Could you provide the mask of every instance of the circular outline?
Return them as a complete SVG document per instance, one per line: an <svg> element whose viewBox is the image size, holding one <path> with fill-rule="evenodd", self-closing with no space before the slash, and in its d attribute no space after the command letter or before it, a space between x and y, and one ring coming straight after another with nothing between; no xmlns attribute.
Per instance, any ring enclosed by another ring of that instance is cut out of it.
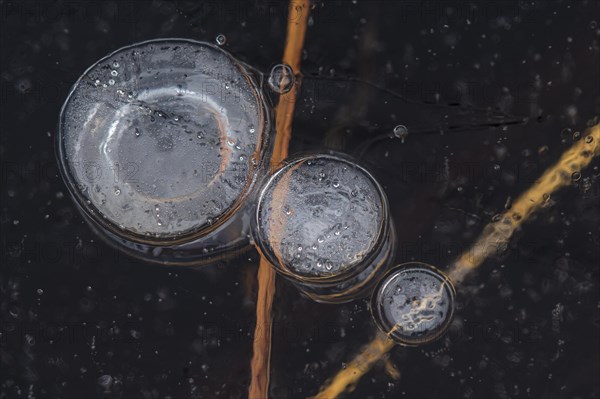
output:
<svg viewBox="0 0 600 399"><path fill-rule="evenodd" d="M392 338L401 345L413 347L434 342L446 333L454 317L456 308L456 290L451 280L442 271L431 265L422 262L412 261L397 265L389 270L380 280L375 287L372 294L370 302L371 315L379 330L388 337ZM440 283L445 283L448 288L451 300L450 310L444 322L436 330L433 335L425 337L428 339L420 339L421 337L413 339L407 339L402 335L394 334L393 327L383 321L387 318L383 317L379 299L386 288L392 281L395 276L404 271L417 269L432 274L437 278L441 277Z"/></svg>
<svg viewBox="0 0 600 399"><path fill-rule="evenodd" d="M349 155L332 151L326 152L310 152L297 154L285 160L281 166L269 176L262 186L259 192L254 214L252 230L256 246L261 255L265 257L278 272L294 281L302 283L320 284L331 285L351 278L361 273L363 269L369 266L374 258L378 255L384 242L382 238L387 236L390 228L390 217L388 200L382 187L370 172L358 163ZM381 200L382 220L377 236L373 240L376 244L371 249L368 255L355 265L365 265L361 268L351 267L338 274L319 276L307 276L292 272L284 265L280 265L271 250L264 245L266 241L258 227L260 223L260 212L264 195L267 190L280 174L295 164L317 158L326 158L343 162L361 171L373 185L378 193Z"/></svg>
<svg viewBox="0 0 600 399"><path fill-rule="evenodd" d="M265 162L271 128L270 114L267 102L256 79L252 74L256 72L246 64L238 60L222 48L206 42L182 38L158 38L135 43L120 48L99 59L84 71L72 86L67 97L60 110L57 133L55 140L55 153L61 175L67 188L78 207L92 222L118 236L136 243L158 246L166 246L190 242L196 239L207 235L219 227L233 216L241 207L243 203L250 195L257 181L257 172ZM250 176L242 192L231 205L219 217L214 223L200 225L197 229L171 236L167 235L149 235L137 233L120 227L115 223L100 216L102 212L94 205L75 188L77 184L71 174L70 168L64 157L62 128L65 110L75 90L88 73L99 64L109 59L119 52L130 50L138 46L155 43L168 43L171 42L180 42L209 47L222 53L231 60L233 65L238 68L242 75L246 79L254 93L257 105L260 109L259 117L261 124L261 138L254 154L261 154L256 165L250 164Z"/></svg>

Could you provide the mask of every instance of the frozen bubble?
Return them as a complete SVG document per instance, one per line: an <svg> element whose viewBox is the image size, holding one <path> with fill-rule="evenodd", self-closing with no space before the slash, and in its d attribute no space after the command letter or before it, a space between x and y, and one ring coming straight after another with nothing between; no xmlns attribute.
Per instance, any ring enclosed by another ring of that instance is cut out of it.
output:
<svg viewBox="0 0 600 399"><path fill-rule="evenodd" d="M394 127L393 132L395 137L398 138L400 138L404 143L404 139L408 136L408 130L406 126L402 125L398 125Z"/></svg>
<svg viewBox="0 0 600 399"><path fill-rule="evenodd" d="M442 273L433 267L422 263L412 262L393 269L381 280L373 294L371 309L374 318L379 328L386 334L400 343L406 345L413 346L431 342L440 337L447 329L453 317L454 311L455 293L453 285Z"/></svg>
<svg viewBox="0 0 600 399"><path fill-rule="evenodd" d="M215 40L218 45L221 46L225 45L227 40L225 35L223 34L218 34Z"/></svg>
<svg viewBox="0 0 600 399"><path fill-rule="evenodd" d="M169 39L144 42L120 49L96 63L77 82L67 100L61 114L58 145L63 175L70 187L88 187L86 191L72 190L87 214L102 226L140 241L187 237L208 230L215 221L231 216L231 212L249 192L254 181L252 175L254 168L235 151L242 148L245 154L260 151L265 145L265 108L252 80L244 76L245 68L226 52L210 44L180 39ZM225 82L236 82L227 90L207 90L206 87L223 88ZM153 209L160 205L160 221ZM106 82L115 87L105 87L96 82ZM128 94L121 96L115 95L115 89ZM235 147L229 147L228 142L235 143Z"/></svg>
<svg viewBox="0 0 600 399"><path fill-rule="evenodd" d="M289 92L293 86L295 82L295 77L292 69L289 65L285 64L278 64L272 68L268 78L268 83L270 88L277 93L281 94Z"/></svg>
<svg viewBox="0 0 600 399"><path fill-rule="evenodd" d="M374 251L383 229L386 204L380 187L366 170L343 158L331 155L319 155L302 157L291 161L274 174L262 191L257 210L257 231L259 243L281 268L294 275L318 277L336 275L351 269ZM299 252L298 247L304 248Z"/></svg>

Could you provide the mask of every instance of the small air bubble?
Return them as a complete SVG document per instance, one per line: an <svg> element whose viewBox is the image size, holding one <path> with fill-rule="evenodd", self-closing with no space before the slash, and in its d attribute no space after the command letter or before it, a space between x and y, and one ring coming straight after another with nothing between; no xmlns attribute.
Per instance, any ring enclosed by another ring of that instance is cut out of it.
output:
<svg viewBox="0 0 600 399"><path fill-rule="evenodd" d="M223 34L218 34L215 40L218 45L221 46L225 45L227 40L226 36Z"/></svg>
<svg viewBox="0 0 600 399"><path fill-rule="evenodd" d="M270 88L275 92L280 94L289 92L293 86L295 82L295 77L292 69L289 65L285 64L278 64L273 67L270 72L268 79L268 83Z"/></svg>
<svg viewBox="0 0 600 399"><path fill-rule="evenodd" d="M406 126L402 125L397 125L393 130L394 137L401 139L401 141L403 144L405 139L408 135L408 130Z"/></svg>

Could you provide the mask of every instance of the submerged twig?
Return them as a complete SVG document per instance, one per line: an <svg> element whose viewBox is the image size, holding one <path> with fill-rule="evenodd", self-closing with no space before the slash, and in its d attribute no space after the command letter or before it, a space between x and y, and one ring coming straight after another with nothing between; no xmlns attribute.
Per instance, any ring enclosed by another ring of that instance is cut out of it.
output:
<svg viewBox="0 0 600 399"><path fill-rule="evenodd" d="M275 272L267 260L261 256L258 272L258 290L256 308L256 322L253 345L253 355L251 363L251 379L249 393L249 399L259 399L268 398L268 390L270 375L269 365L270 367L272 306L275 289ZM292 0L290 4L290 13L288 19L286 43L282 61L291 67L295 75L300 75L300 62L306 30L309 7L309 0ZM276 132L271 164L277 164L287 157L289 142L291 138L291 129L293 114L298 88L296 87L289 92L281 95L276 111Z"/></svg>
<svg viewBox="0 0 600 399"><path fill-rule="evenodd" d="M582 170L588 166L594 157L600 155L600 124L592 127L586 136L582 138L563 154L557 163L545 171L541 177L512 204L511 208L496 217L483 230L480 236L473 246L455 260L447 273L449 278L456 284L461 282L467 274L506 246L510 238L516 229L547 202L551 194L570 183L574 174L580 174ZM392 341L380 333L352 360L346 369L340 370L335 377L324 384L316 398L334 399L346 390L353 389L363 375L394 346Z"/></svg>

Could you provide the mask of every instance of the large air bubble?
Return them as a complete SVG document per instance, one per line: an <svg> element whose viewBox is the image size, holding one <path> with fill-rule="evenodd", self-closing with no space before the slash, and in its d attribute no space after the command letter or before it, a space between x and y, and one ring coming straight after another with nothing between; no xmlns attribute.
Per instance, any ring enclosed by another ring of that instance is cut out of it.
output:
<svg viewBox="0 0 600 399"><path fill-rule="evenodd" d="M389 240L393 235L393 227L389 217L386 198L380 186L367 171L352 161L337 155L320 154L303 156L291 160L274 174L261 191L256 218L256 240L263 251L279 271L299 284L301 288L316 295L315 299L325 302L349 298L351 293L367 286L367 282L378 272L384 269L392 255L393 243ZM319 284L328 286L320 291Z"/></svg>
<svg viewBox="0 0 600 399"><path fill-rule="evenodd" d="M96 63L79 79L64 106L60 121L59 154L66 179L82 207L91 218L116 232L147 240L173 239L202 231L228 217L246 195L253 181L254 164L264 146L265 111L259 93L241 65L227 53L209 44L185 40L173 39L146 42L121 49Z"/></svg>

